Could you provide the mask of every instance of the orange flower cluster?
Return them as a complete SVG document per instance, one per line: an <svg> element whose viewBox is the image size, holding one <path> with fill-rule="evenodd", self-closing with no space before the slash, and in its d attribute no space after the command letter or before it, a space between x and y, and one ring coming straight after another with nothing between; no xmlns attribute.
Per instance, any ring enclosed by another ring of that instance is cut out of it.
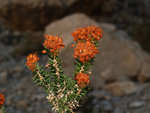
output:
<svg viewBox="0 0 150 113"><path fill-rule="evenodd" d="M89 26L84 28L79 28L74 32L72 33L72 37L73 36L75 41L78 42L83 42L87 41L91 42L93 39L96 40L100 40L100 38L104 35L102 34L103 32L99 27L93 26Z"/></svg>
<svg viewBox="0 0 150 113"><path fill-rule="evenodd" d="M30 54L27 56L27 60L26 64L28 68L32 71L34 71L38 60L39 60L39 56L38 58L36 54Z"/></svg>
<svg viewBox="0 0 150 113"><path fill-rule="evenodd" d="M77 43L77 45L74 50L75 50L74 57L74 58L78 58L82 63L86 63L98 53L99 53L98 48L94 46L94 44L89 43L91 42L87 42L85 43Z"/></svg>
<svg viewBox="0 0 150 113"><path fill-rule="evenodd" d="M86 87L89 83L89 76L87 74L83 73L77 73L76 78L75 76L75 80L77 80L78 85L82 88Z"/></svg>
<svg viewBox="0 0 150 113"><path fill-rule="evenodd" d="M3 105L5 100L5 98L3 94L0 94L0 109Z"/></svg>
<svg viewBox="0 0 150 113"><path fill-rule="evenodd" d="M55 37L52 35L47 36L49 35L45 35L46 39L43 44L46 48L48 48L51 52L56 53L58 53L60 48L63 48L64 46L62 38L61 38L57 36Z"/></svg>

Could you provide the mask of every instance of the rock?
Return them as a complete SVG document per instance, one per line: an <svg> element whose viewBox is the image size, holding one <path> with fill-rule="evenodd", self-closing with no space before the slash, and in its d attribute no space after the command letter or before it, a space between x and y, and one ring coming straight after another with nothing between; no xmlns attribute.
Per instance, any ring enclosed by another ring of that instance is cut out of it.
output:
<svg viewBox="0 0 150 113"><path fill-rule="evenodd" d="M149 87L149 84L148 83L142 84L144 83L140 84L136 84L137 89L137 93L135 94L140 94L141 93L145 90L147 90L145 89ZM143 98L145 98L144 96Z"/></svg>
<svg viewBox="0 0 150 113"><path fill-rule="evenodd" d="M150 59L149 55L145 53L146 54L142 54L145 55L145 59L143 61L142 65L143 65L139 75L138 76L138 80L142 83L144 83L150 81Z"/></svg>
<svg viewBox="0 0 150 113"><path fill-rule="evenodd" d="M6 93L6 88L2 88L0 91L2 93Z"/></svg>
<svg viewBox="0 0 150 113"><path fill-rule="evenodd" d="M26 87L22 84L18 84L17 89L18 90L24 90L25 88Z"/></svg>
<svg viewBox="0 0 150 113"><path fill-rule="evenodd" d="M141 70L142 59L143 61L142 52L143 52L139 45L136 43L126 39L124 36L118 35L118 33L120 32L116 31L114 32L119 32L117 33L109 34L108 33L104 33L103 39L100 42L101 52L102 53L97 56L97 61L95 67L99 68L100 75L106 82L118 80L128 80L131 76L131 78L138 75L140 68ZM136 49L136 53L135 51Z"/></svg>
<svg viewBox="0 0 150 113"><path fill-rule="evenodd" d="M6 105L9 106L13 107L14 106L13 102L14 104L14 96L12 92L12 95L8 96L7 95L6 101Z"/></svg>
<svg viewBox="0 0 150 113"><path fill-rule="evenodd" d="M130 108L136 108L141 107L145 105L145 102L141 102L135 101L137 102L131 102L129 105Z"/></svg>
<svg viewBox="0 0 150 113"><path fill-rule="evenodd" d="M105 101L100 101L99 106L100 106L102 111L106 111L109 112L113 111L113 107L109 101L103 100Z"/></svg>
<svg viewBox="0 0 150 113"><path fill-rule="evenodd" d="M90 84L92 88L96 88L97 89L102 87L108 82L117 81L123 81L137 78L139 74L144 73L148 76L149 76L149 72L144 70L147 65L147 71L149 67L150 62L144 63L146 62L145 58L149 59L150 57L146 52L144 52L138 43L130 40L130 38L126 32L121 30L114 30L116 29L113 25L109 24L101 23L101 24L104 29L104 35L99 44L100 54L96 55L96 58L93 66L92 67L92 73L90 76ZM70 75L74 69L73 66L74 60L75 59L70 57L73 53L73 49L69 47L70 45L74 43L74 41L72 37L71 36L71 32L75 31L76 28L94 25L101 27L100 25L88 17L83 14L77 13L56 21L48 25L45 29L45 33L48 34L52 34L57 35L61 36L64 40L66 47L62 49L61 55L63 60L64 66L67 71L68 74ZM110 30L107 30L109 26L111 26Z"/></svg>
<svg viewBox="0 0 150 113"><path fill-rule="evenodd" d="M105 31L108 32L112 32L116 30L116 26L112 24L104 23L100 23L101 28Z"/></svg>
<svg viewBox="0 0 150 113"><path fill-rule="evenodd" d="M5 59L5 57L4 56L0 56L0 62L4 61Z"/></svg>
<svg viewBox="0 0 150 113"><path fill-rule="evenodd" d="M26 110L28 108L29 104L28 105L27 101L23 100L19 100L16 104L17 109L18 109Z"/></svg>
<svg viewBox="0 0 150 113"><path fill-rule="evenodd" d="M119 82L120 81L112 83L111 83L105 86L104 89L105 90L106 90L110 91L113 95L118 96L122 96L134 93L137 91L137 88L133 82L129 81Z"/></svg>
<svg viewBox="0 0 150 113"><path fill-rule="evenodd" d="M40 94L36 96L36 97L38 101L42 101L46 99L46 95L44 94Z"/></svg>
<svg viewBox="0 0 150 113"><path fill-rule="evenodd" d="M93 106L93 112L91 113L99 113L100 111L100 106L96 104L97 105Z"/></svg>
<svg viewBox="0 0 150 113"><path fill-rule="evenodd" d="M97 55L96 59L97 61L93 68L98 68L99 70L99 74L103 79L105 82L109 82L118 80L122 81L127 80L134 78L138 78L137 77L140 73L141 75L140 70L146 69L143 67L148 66L147 71L150 66L149 65L150 63L145 63L145 56L146 52L144 52L141 48L138 43L131 41L128 35L123 32L124 31L117 30L116 32L110 33L104 32L104 35L100 42L100 46L101 54ZM145 72L148 77L148 70L147 73ZM149 58L149 55L148 56Z"/></svg>
<svg viewBox="0 0 150 113"><path fill-rule="evenodd" d="M96 70L95 73L93 70L93 74L88 75L90 76L90 87L95 88L93 89L98 89L104 87L105 86L105 82L104 81L101 77L96 74ZM93 77L93 75L94 75L94 76Z"/></svg>
<svg viewBox="0 0 150 113"><path fill-rule="evenodd" d="M32 99L32 101L38 100L36 101L42 101L46 99L46 95L44 94L40 94L36 95L33 95L31 99Z"/></svg>
<svg viewBox="0 0 150 113"><path fill-rule="evenodd" d="M17 97L18 96L22 96L23 95L23 91L19 90L16 92Z"/></svg>
<svg viewBox="0 0 150 113"><path fill-rule="evenodd" d="M8 74L7 71L4 71L0 73L0 83L7 83Z"/></svg>
<svg viewBox="0 0 150 113"><path fill-rule="evenodd" d="M89 91L88 96L90 96L100 99L111 100L111 96L109 92L102 90L94 90L90 92Z"/></svg>
<svg viewBox="0 0 150 113"><path fill-rule="evenodd" d="M125 112L121 109L116 108L114 111L114 113L123 113Z"/></svg>
<svg viewBox="0 0 150 113"><path fill-rule="evenodd" d="M10 99L6 101L6 105L8 106L11 106L13 104L13 100L11 99Z"/></svg>
<svg viewBox="0 0 150 113"><path fill-rule="evenodd" d="M8 45L9 44L12 42L12 35L10 34L10 30L7 30L3 31L0 35L0 39L2 42L3 43Z"/></svg>

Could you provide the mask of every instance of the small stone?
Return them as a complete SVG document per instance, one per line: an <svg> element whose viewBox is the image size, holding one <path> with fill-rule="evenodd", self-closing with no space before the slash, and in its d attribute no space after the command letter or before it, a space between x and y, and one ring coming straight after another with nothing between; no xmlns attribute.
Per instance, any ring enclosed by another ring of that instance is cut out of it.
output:
<svg viewBox="0 0 150 113"><path fill-rule="evenodd" d="M9 106L13 103L12 99L10 99L6 101L6 105Z"/></svg>
<svg viewBox="0 0 150 113"><path fill-rule="evenodd" d="M2 72L0 74L0 83L6 83L7 82L8 72L6 71Z"/></svg>
<svg viewBox="0 0 150 113"><path fill-rule="evenodd" d="M104 100L105 101L101 101L100 104L102 110L105 111L112 111L113 109L113 108L112 104L108 101Z"/></svg>
<svg viewBox="0 0 150 113"><path fill-rule="evenodd" d="M1 91L1 93L6 93L6 89L4 88L2 88Z"/></svg>
<svg viewBox="0 0 150 113"><path fill-rule="evenodd" d="M141 107L145 105L145 102L141 102L135 101L137 102L133 102L129 104L129 107L132 108L136 108Z"/></svg>
<svg viewBox="0 0 150 113"><path fill-rule="evenodd" d="M25 86L23 84L19 84L17 89L20 90L24 90L25 88Z"/></svg>
<svg viewBox="0 0 150 113"><path fill-rule="evenodd" d="M12 96L8 96L6 100L6 105L9 106L13 104L13 96L11 95Z"/></svg>
<svg viewBox="0 0 150 113"><path fill-rule="evenodd" d="M38 94L40 95L36 95L36 97L38 101L41 101L47 98L46 97L44 94Z"/></svg>
<svg viewBox="0 0 150 113"><path fill-rule="evenodd" d="M114 110L114 113L123 113L125 112L121 109L117 108Z"/></svg>
<svg viewBox="0 0 150 113"><path fill-rule="evenodd" d="M16 105L17 109L27 110L26 109L28 108L29 104L28 105L27 101L23 100L21 100L17 102Z"/></svg>
<svg viewBox="0 0 150 113"><path fill-rule="evenodd" d="M23 72L23 70L21 66L16 66L14 69L14 71L21 73Z"/></svg>
<svg viewBox="0 0 150 113"><path fill-rule="evenodd" d="M22 96L23 92L20 90L17 91L17 96Z"/></svg>
<svg viewBox="0 0 150 113"><path fill-rule="evenodd" d="M88 92L88 96L92 96L97 98L100 99L111 100L111 96L109 92L108 91L100 90L95 90L91 91L89 94Z"/></svg>
<svg viewBox="0 0 150 113"><path fill-rule="evenodd" d="M105 86L104 89L110 91L113 95L118 96L122 96L126 95L131 94L137 91L137 87L135 85L132 81L122 81L124 82L116 81L118 82L111 83Z"/></svg>
<svg viewBox="0 0 150 113"><path fill-rule="evenodd" d="M0 56L0 61L4 61L5 59L5 57L4 56Z"/></svg>

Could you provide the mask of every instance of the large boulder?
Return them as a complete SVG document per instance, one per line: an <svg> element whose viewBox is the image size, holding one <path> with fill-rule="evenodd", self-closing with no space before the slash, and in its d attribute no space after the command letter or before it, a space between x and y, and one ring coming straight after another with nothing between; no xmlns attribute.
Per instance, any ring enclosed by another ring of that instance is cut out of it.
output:
<svg viewBox="0 0 150 113"><path fill-rule="evenodd" d="M95 25L101 27L102 27L104 36L103 37L100 41L99 47L100 51L100 54L96 55L96 57L94 65L92 68L92 74L90 75L91 87L95 88L99 88L103 87L105 83L116 81L135 80L140 79L138 80L144 81L149 79L150 77L150 72L147 70L150 69L150 57L147 53L143 51L139 44L131 40L130 39L126 32L120 30L116 30L115 26L104 23L99 24L94 21L85 15L83 14L73 14L62 19L54 22L48 25L45 29L45 33L47 34L51 34L58 35L63 37L66 48L62 50L62 53L61 53L65 68L66 69L68 74L72 74L74 62L73 53L73 48L68 47L74 43L73 37L71 37L71 32L75 31L76 28L83 27L91 25ZM142 76L146 76L147 77L142 79Z"/></svg>

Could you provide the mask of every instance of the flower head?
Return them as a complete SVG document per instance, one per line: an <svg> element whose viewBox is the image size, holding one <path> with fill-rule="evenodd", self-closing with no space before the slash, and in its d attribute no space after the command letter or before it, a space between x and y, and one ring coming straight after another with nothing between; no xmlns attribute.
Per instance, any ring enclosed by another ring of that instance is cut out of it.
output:
<svg viewBox="0 0 150 113"><path fill-rule="evenodd" d="M46 50L42 50L43 55L45 52L46 54Z"/></svg>
<svg viewBox="0 0 150 113"><path fill-rule="evenodd" d="M59 52L60 48L63 48L64 46L62 38L61 38L57 36L55 37L52 35L47 36L49 35L45 35L46 39L43 44L44 46L50 50L50 52L57 54Z"/></svg>
<svg viewBox="0 0 150 113"><path fill-rule="evenodd" d="M82 88L86 87L89 83L89 76L87 74L83 73L77 73L76 78L75 76L75 80L77 80L78 85Z"/></svg>
<svg viewBox="0 0 150 113"><path fill-rule="evenodd" d="M32 71L34 71L38 60L39 60L39 56L38 58L36 54L30 54L27 56L27 60L26 64L28 68Z"/></svg>
<svg viewBox="0 0 150 113"><path fill-rule="evenodd" d="M87 42L85 43L77 43L77 45L74 50L75 51L74 56L74 58L78 58L82 63L86 63L98 53L99 53L98 48L94 46L94 44L89 43L91 42Z"/></svg>
<svg viewBox="0 0 150 113"><path fill-rule="evenodd" d="M93 26L89 26L84 28L79 28L74 32L72 33L72 37L73 36L75 41L78 42L86 42L84 41L94 42L94 43L98 41L99 39L100 41L100 38L104 35L102 34L103 32L99 27Z"/></svg>
<svg viewBox="0 0 150 113"><path fill-rule="evenodd" d="M0 109L3 105L5 100L5 98L3 94L0 94Z"/></svg>

